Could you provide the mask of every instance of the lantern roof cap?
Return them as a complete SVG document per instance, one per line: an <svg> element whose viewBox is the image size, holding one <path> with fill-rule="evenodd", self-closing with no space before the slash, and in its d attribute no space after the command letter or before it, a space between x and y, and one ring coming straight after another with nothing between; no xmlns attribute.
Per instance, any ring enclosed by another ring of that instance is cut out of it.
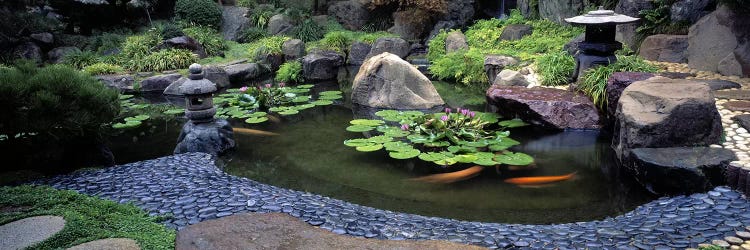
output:
<svg viewBox="0 0 750 250"><path fill-rule="evenodd" d="M204 78L202 67L200 64L193 63L195 64L190 65L189 70L190 74L184 84L180 88L180 92L185 95L192 95L209 94L215 92L217 89L215 84L209 80Z"/></svg>
<svg viewBox="0 0 750 250"><path fill-rule="evenodd" d="M583 15L573 17L564 19L566 22L574 24L615 24L613 25L631 23L639 20L639 18L630 17L626 15L618 14L611 10L606 10L600 5L598 10L591 11Z"/></svg>

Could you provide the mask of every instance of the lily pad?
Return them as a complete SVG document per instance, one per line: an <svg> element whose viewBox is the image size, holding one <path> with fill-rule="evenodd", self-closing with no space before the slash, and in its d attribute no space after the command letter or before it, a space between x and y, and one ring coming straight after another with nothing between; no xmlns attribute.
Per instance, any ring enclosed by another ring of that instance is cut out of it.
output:
<svg viewBox="0 0 750 250"><path fill-rule="evenodd" d="M186 111L183 109L170 109L165 111L162 113L169 115L177 115L182 114Z"/></svg>
<svg viewBox="0 0 750 250"><path fill-rule="evenodd" d="M471 154L467 154L465 155L456 155L453 159L460 163L470 163L479 160L479 158L475 155Z"/></svg>
<svg viewBox="0 0 750 250"><path fill-rule="evenodd" d="M267 116L267 113L265 112L260 111L252 113L251 112L250 117L263 117Z"/></svg>
<svg viewBox="0 0 750 250"><path fill-rule="evenodd" d="M341 91L324 91L319 93L320 96L332 96L330 95L336 96L341 95L344 93Z"/></svg>
<svg viewBox="0 0 750 250"><path fill-rule="evenodd" d="M295 97L292 101L296 103L301 103L308 102L310 100L310 96L299 96Z"/></svg>
<svg viewBox="0 0 750 250"><path fill-rule="evenodd" d="M376 136L368 138L367 140L374 143L384 143L393 141L393 138L388 136L380 135L381 136Z"/></svg>
<svg viewBox="0 0 750 250"><path fill-rule="evenodd" d="M357 138L357 139L344 140L344 145L351 147L367 146L375 144L367 139L361 138Z"/></svg>
<svg viewBox="0 0 750 250"><path fill-rule="evenodd" d="M422 153L418 150L416 149L412 149L410 150L389 152L389 156L392 158L397 159L408 159L416 157L420 155Z"/></svg>
<svg viewBox="0 0 750 250"><path fill-rule="evenodd" d="M250 124L254 124L261 123L269 120L268 119L268 118L264 116L260 117L252 117L245 120L246 123Z"/></svg>
<svg viewBox="0 0 750 250"><path fill-rule="evenodd" d="M324 96L319 96L318 100L335 100L342 99L343 97L339 95L322 95Z"/></svg>
<svg viewBox="0 0 750 250"><path fill-rule="evenodd" d="M317 106L324 106L333 104L333 101L329 100L317 100L310 103L313 104Z"/></svg>
<svg viewBox="0 0 750 250"><path fill-rule="evenodd" d="M383 145L381 144L372 144L374 145L360 146L356 147L356 150L362 152L370 152L379 150L383 148Z"/></svg>
<svg viewBox="0 0 750 250"><path fill-rule="evenodd" d="M297 114L300 112L297 110L291 109L287 109L283 111L280 111L277 113L284 116Z"/></svg>
<svg viewBox="0 0 750 250"><path fill-rule="evenodd" d="M390 141L392 142L387 142L383 144L386 150L391 151L405 151L409 150L414 149L412 146L404 142L400 141Z"/></svg>
<svg viewBox="0 0 750 250"><path fill-rule="evenodd" d="M382 110L377 112L374 114L381 117L392 116L396 116L400 113L398 111L394 110Z"/></svg>
<svg viewBox="0 0 750 250"><path fill-rule="evenodd" d="M372 126L360 125L351 125L346 128L347 131L354 132L366 132L374 129L376 128Z"/></svg>
<svg viewBox="0 0 750 250"><path fill-rule="evenodd" d="M300 85L296 86L296 88L309 89L315 86L312 84L303 84L305 85Z"/></svg>
<svg viewBox="0 0 750 250"><path fill-rule="evenodd" d="M530 156L526 154L522 153L514 153L510 152L508 153L495 156L495 161L504 164L521 166L526 165L533 163L533 158Z"/></svg>
<svg viewBox="0 0 750 250"><path fill-rule="evenodd" d="M519 119L511 119L513 120L508 120L499 122L498 124L501 126L508 128L513 128L520 127L528 125L528 124Z"/></svg>
<svg viewBox="0 0 750 250"><path fill-rule="evenodd" d="M473 161L473 163L478 165L485 166L493 166L498 165L498 163L491 159L485 158L478 158L477 160Z"/></svg>
<svg viewBox="0 0 750 250"><path fill-rule="evenodd" d="M285 90L285 92L290 93L300 94L304 93L308 93L310 91L309 89L299 88L293 88L291 89Z"/></svg>
<svg viewBox="0 0 750 250"><path fill-rule="evenodd" d="M410 135L410 132L401 130L400 129L398 130L394 130L386 131L384 134L384 135L392 137L404 137Z"/></svg>
<svg viewBox="0 0 750 250"><path fill-rule="evenodd" d="M429 141L429 138L426 137L422 135L417 134L414 134L407 136L407 139L414 143L424 143Z"/></svg>
<svg viewBox="0 0 750 250"><path fill-rule="evenodd" d="M350 121L350 124L355 125L378 126L384 124L384 121L380 120L359 119L356 119Z"/></svg>

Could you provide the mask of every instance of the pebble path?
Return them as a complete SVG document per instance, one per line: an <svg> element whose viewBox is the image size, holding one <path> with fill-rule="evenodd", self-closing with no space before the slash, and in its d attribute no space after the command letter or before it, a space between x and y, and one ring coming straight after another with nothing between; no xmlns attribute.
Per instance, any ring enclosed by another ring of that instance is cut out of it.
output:
<svg viewBox="0 0 750 250"><path fill-rule="evenodd" d="M447 240L492 248L519 248L526 249L549 248L570 249L579 248L602 249L660 249L693 247L744 231L743 225L750 225L750 202L739 193L726 187L718 187L711 191L687 196L665 197L643 205L628 213L612 218L596 221L550 225L530 225L471 222L393 212L358 205L309 193L285 189L226 174L214 165L214 158L200 152L171 156L98 170L83 171L36 182L60 189L67 189L123 203L130 202L154 215L168 215L169 219L164 222L167 226L178 229L206 220L247 212L282 212L338 234L346 234L359 237L396 240L413 239Z"/></svg>

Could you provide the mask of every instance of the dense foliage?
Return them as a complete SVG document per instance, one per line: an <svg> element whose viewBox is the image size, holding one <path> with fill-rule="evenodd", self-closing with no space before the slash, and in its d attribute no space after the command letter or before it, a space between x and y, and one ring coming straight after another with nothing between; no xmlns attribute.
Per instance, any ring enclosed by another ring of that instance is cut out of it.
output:
<svg viewBox="0 0 750 250"><path fill-rule="evenodd" d="M408 159L417 157L421 160L431 162L441 166L452 165L458 163L470 163L483 166L495 166L500 164L517 165L527 165L533 163L533 159L526 154L511 152L507 149L520 143L510 138L507 129L527 125L519 120L513 120L499 121L496 114L476 112L458 108L455 112L447 107L444 113L425 114L419 111L382 110L374 113L384 120L375 120L359 119L353 120L347 130L351 132L366 132L375 130L383 134L367 138L345 140L344 144L363 152L376 151L385 148L393 159ZM400 127L387 125L385 121L399 123Z"/></svg>
<svg viewBox="0 0 750 250"><path fill-rule="evenodd" d="M575 69L575 58L567 53L566 51L560 51L556 52L551 52L537 58L535 64L540 77L541 84L547 86L564 85L570 82L572 73Z"/></svg>
<svg viewBox="0 0 750 250"><path fill-rule="evenodd" d="M279 82L300 82L303 80L302 73L302 64L298 61L289 61L281 65L275 76L275 80Z"/></svg>
<svg viewBox="0 0 750 250"><path fill-rule="evenodd" d="M102 125L112 121L119 111L118 94L87 74L64 65L55 65L38 68L34 64L20 63L12 68L0 68L0 123L0 134L12 137L22 133L35 133L54 139L61 139L79 136L98 136L102 130Z"/></svg>
<svg viewBox="0 0 750 250"><path fill-rule="evenodd" d="M252 43L248 46L248 51L252 58L257 58L264 55L275 54L282 54L282 49L283 43L291 38L284 36L271 36L269 37L265 37L256 41Z"/></svg>
<svg viewBox="0 0 750 250"><path fill-rule="evenodd" d="M66 64L74 68L78 69L82 69L90 65L95 64L99 62L99 57L96 53L89 51L77 51L65 55L62 59L62 63Z"/></svg>
<svg viewBox="0 0 750 250"><path fill-rule="evenodd" d="M167 49L151 53L139 60L137 64L133 65L132 69L143 72L154 71L161 71L186 68L191 64L197 62L198 57L189 50L179 49Z"/></svg>
<svg viewBox="0 0 750 250"><path fill-rule="evenodd" d="M595 105L602 110L606 109L607 102L606 89L607 81L614 72L655 72L659 69L657 67L648 63L641 58L634 55L618 55L618 60L616 63L605 66L601 66L590 69L585 73L577 88L592 99Z"/></svg>
<svg viewBox="0 0 750 250"><path fill-rule="evenodd" d="M202 45L204 49L208 56L222 55L224 51L228 49L228 45L220 33L217 31L208 27L202 26L193 26L183 29L182 31L186 35L193 38Z"/></svg>
<svg viewBox="0 0 750 250"><path fill-rule="evenodd" d="M578 27L562 26L546 20L525 20L517 10L513 10L508 18L503 20L495 19L479 20L465 32L470 49L466 51L460 51L442 55L443 48L430 48L432 52L429 56L432 63L430 67L431 72L440 79L447 79L456 80L465 84L487 84L488 81L482 66L485 55L493 54L511 56L525 62L529 62L546 53L560 51L567 42L581 33L583 29ZM518 40L512 41L500 40L500 35L507 24L529 24L533 29L533 33ZM438 41L430 41L431 46L445 46L445 35L441 35L442 42Z"/></svg>
<svg viewBox="0 0 750 250"><path fill-rule="evenodd" d="M0 187L0 207L22 208L17 211L11 211L7 210L0 212L0 225L28 217L43 215L49 215L62 216L66 221L65 226L60 232L28 249L65 249L86 242L108 238L127 238L135 240L143 249L174 249L175 232L160 223L163 218L151 217L145 212L133 205L123 204L80 194L74 191L63 191L43 186L21 186L17 187Z"/></svg>
<svg viewBox="0 0 750 250"><path fill-rule="evenodd" d="M677 34L682 35L687 34L690 23L686 21L676 22L671 22L671 6L678 0L654 0L653 4L654 8L640 11L639 15L642 20L636 31L637 32L636 41L636 46L640 46L640 43L648 36L656 34Z"/></svg>
<svg viewBox="0 0 750 250"><path fill-rule="evenodd" d="M124 71L124 70L121 66L105 63L97 63L90 65L83 68L83 71L91 75L99 75L114 74L119 73Z"/></svg>
<svg viewBox="0 0 750 250"><path fill-rule="evenodd" d="M221 27L222 21L222 10L213 0L178 0L175 4L174 13L176 19L183 22L192 23L203 26L209 26L217 29Z"/></svg>

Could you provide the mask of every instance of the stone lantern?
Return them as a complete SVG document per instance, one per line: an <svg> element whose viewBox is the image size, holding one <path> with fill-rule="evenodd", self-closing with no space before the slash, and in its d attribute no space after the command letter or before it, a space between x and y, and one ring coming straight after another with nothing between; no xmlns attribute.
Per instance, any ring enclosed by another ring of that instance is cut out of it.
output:
<svg viewBox="0 0 750 250"><path fill-rule="evenodd" d="M202 70L202 66L199 64L192 64L189 68L190 74L185 82L180 88L180 92L185 95L186 107L185 115L194 123L204 123L213 122L216 110L213 106L213 94L217 89L215 84L209 80L205 79Z"/></svg>
<svg viewBox="0 0 750 250"><path fill-rule="evenodd" d="M635 22L640 19L615 13L611 10L604 10L601 5L598 10L591 11L584 15L568 18L565 21L572 24L586 25L585 37L584 41L578 44L579 52L576 56L576 69L572 78L576 79L589 68L599 65L608 65L617 61L615 51L622 49L622 43L615 40L616 30L616 25Z"/></svg>
<svg viewBox="0 0 750 250"><path fill-rule="evenodd" d="M180 92L185 95L186 105L185 116L191 120L185 123L178 139L178 143L174 151L175 154L191 152L202 152L217 155L223 154L235 147L235 142L233 139L233 129L229 122L222 119L217 120L213 118L217 111L213 106L213 94L217 89L214 83L204 78L201 65L197 64L192 64L189 68L190 76L180 88Z"/></svg>

